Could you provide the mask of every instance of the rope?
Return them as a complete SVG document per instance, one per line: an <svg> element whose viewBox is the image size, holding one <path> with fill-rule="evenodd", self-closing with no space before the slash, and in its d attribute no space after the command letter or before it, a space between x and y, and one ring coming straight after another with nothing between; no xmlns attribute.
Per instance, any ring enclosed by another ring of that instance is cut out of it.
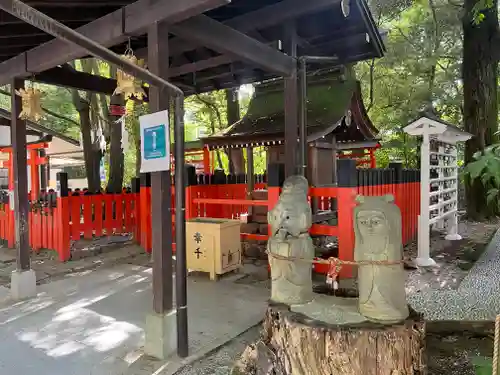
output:
<svg viewBox="0 0 500 375"><path fill-rule="evenodd" d="M274 259L290 261L298 261L312 264L316 263L329 265L329 269L326 275L334 280L335 280L340 272L344 265L356 266L360 267L370 265L395 265L403 263L402 259L398 261L380 260L376 260L354 261L342 260L335 257L331 257L327 259L309 259L298 257L288 257L276 254L266 251L267 254ZM500 324L499 327L500 330Z"/></svg>
<svg viewBox="0 0 500 375"><path fill-rule="evenodd" d="M497 315L495 322L495 326L494 347L493 359L492 368L492 375L498 375L499 363L499 356L500 328L500 315Z"/></svg>

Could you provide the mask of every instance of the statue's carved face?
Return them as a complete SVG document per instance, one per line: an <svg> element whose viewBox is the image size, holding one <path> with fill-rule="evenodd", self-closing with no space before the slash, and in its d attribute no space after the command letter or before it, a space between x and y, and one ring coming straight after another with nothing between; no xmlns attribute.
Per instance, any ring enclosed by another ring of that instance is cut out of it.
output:
<svg viewBox="0 0 500 375"><path fill-rule="evenodd" d="M288 235L297 236L308 229L306 220L305 219L305 212L300 211L300 206L291 206L282 202L279 203L271 212L271 218L270 223L274 233L278 238L283 239Z"/></svg>
<svg viewBox="0 0 500 375"><path fill-rule="evenodd" d="M375 236L379 237L387 235L389 228L387 220L385 216L382 212L376 211L359 211L357 218L357 222L359 231L363 239Z"/></svg>

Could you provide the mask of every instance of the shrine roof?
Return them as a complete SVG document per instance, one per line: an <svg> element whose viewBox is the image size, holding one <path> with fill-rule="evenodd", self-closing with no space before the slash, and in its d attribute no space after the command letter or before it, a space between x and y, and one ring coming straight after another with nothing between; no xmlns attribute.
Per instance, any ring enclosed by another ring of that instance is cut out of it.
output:
<svg viewBox="0 0 500 375"><path fill-rule="evenodd" d="M424 131L424 125L428 125L427 133L431 135L442 135L458 141L464 141L471 138L473 135L461 129L455 125L439 117L434 109L430 108L420 112L416 119L411 122L407 125L403 127L404 131L411 135L422 135Z"/></svg>
<svg viewBox="0 0 500 375"><path fill-rule="evenodd" d="M264 44L278 48L284 43L283 30L286 23L295 22L298 44L297 56L308 55L336 57L339 65L383 56L385 49L382 39L365 0L234 0L230 3L203 13L210 19L232 28ZM152 6L149 1L141 0L136 3L145 3L144 7L135 6L133 0L27 0L25 2L53 18L93 39L99 37L102 43L119 53L124 53L129 36L131 45L138 55L146 56L145 49L147 44L146 27L132 33L125 32L139 22L146 23L151 11L146 15L146 7L157 7L167 14L168 5L177 2L173 0L156 0ZM65 43L55 45L54 37L0 10L0 83L5 83L14 76L40 74L40 80L75 87L90 84L76 76L63 78L53 74L44 79L41 74L77 57L82 58L86 55L80 51L76 57L73 47ZM170 80L188 94L238 86L242 84L263 81L279 75L242 61L237 55L227 55L187 39L169 34L170 70ZM102 86L91 91L104 92L102 87L110 88L102 81Z"/></svg>
<svg viewBox="0 0 500 375"><path fill-rule="evenodd" d="M351 70L347 70L345 75L336 71L309 78L307 92L307 142L319 141L324 142L330 142L335 135L337 143L351 143L371 141L377 142L378 131L371 122L367 114L362 100L360 83L354 78ZM248 145L269 145L283 142L285 125L283 82L279 80L271 83L257 85L254 97L251 101L247 113L242 119L223 131L202 139L204 143L210 147L244 147Z"/></svg>

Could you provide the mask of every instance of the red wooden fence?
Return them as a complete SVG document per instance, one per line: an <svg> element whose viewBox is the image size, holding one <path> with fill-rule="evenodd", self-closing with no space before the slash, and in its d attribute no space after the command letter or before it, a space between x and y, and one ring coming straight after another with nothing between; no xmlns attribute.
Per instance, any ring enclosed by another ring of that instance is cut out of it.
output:
<svg viewBox="0 0 500 375"><path fill-rule="evenodd" d="M29 215L30 243L34 251L44 248L57 251L62 262L71 258L71 241L124 233L132 233L137 242L150 253L152 245L151 206L151 187L142 186L139 193L105 194L89 195L77 194L67 197L52 197L47 204L32 208ZM395 202L401 210L402 217L403 243L407 244L416 237L419 208L420 182L406 182L353 187L312 187L309 191L309 197L316 202L318 208L324 210L329 209L334 198L337 202L338 225L313 224L310 231L312 235L325 235L338 237L339 259L352 260L354 247L353 212L356 194L372 196L391 194L395 195ZM186 218L207 217L237 219L252 206L262 206L272 209L278 200L280 189L276 187L268 187L266 200L247 200L247 184L223 184L219 185L194 185L186 188ZM0 204L0 239L7 241L9 247L14 247L14 222L13 213L8 204ZM242 238L266 240L268 236L246 233L242 233ZM346 277L352 274L350 267L344 267L340 276ZM175 191L172 187L172 216L175 211ZM325 267L318 264L314 268L319 272L326 272ZM266 184L256 184L257 189L265 188ZM175 224L171 229L175 232Z"/></svg>

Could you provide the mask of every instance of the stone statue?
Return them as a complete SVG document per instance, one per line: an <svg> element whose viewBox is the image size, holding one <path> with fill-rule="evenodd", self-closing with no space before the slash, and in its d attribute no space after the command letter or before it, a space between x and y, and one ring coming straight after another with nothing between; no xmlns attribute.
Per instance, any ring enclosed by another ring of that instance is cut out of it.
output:
<svg viewBox="0 0 500 375"><path fill-rule="evenodd" d="M309 302L313 299L312 284L312 260L314 256L314 247L308 231L312 224L312 215L310 206L307 199L308 189L308 180L301 176L291 176L285 180L279 200L275 207L268 214L268 221L271 231L267 249L269 254L269 261L271 269L272 288L271 295L272 301L287 304L303 304ZM302 261L297 258L305 259L309 261Z"/></svg>
<svg viewBox="0 0 500 375"><path fill-rule="evenodd" d="M387 261L391 265L364 265L358 266L358 278L359 298L358 307L361 314L371 321L390 324L398 322L407 318L409 314L405 291L405 275L402 262L401 216L399 208L393 203L394 199L392 195L380 196L358 196L356 200L360 203L354 210L355 251L354 256L356 261Z"/></svg>

